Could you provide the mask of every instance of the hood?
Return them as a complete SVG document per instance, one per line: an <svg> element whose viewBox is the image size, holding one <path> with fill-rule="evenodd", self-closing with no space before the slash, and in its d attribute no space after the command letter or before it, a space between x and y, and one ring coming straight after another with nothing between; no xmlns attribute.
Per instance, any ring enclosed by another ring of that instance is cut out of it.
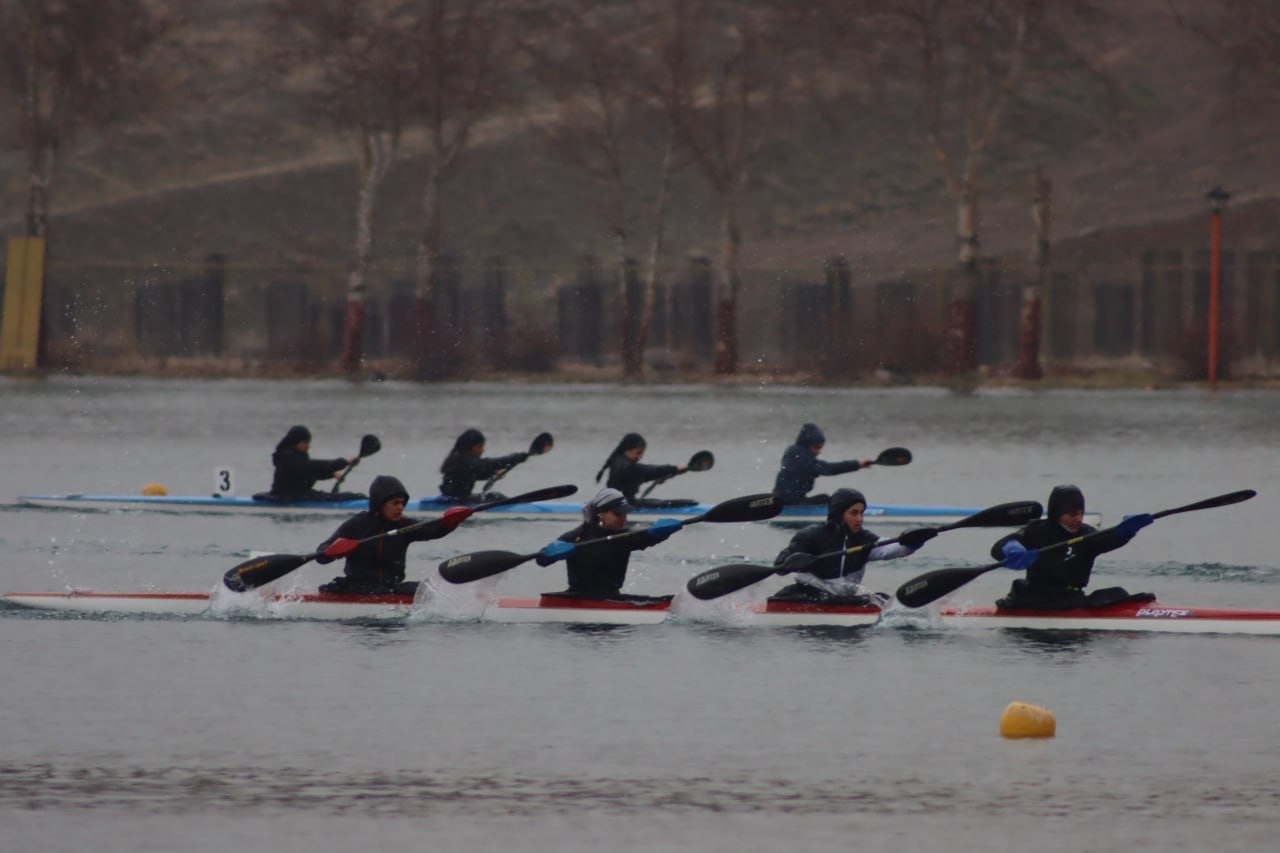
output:
<svg viewBox="0 0 1280 853"><path fill-rule="evenodd" d="M862 492L851 488L841 488L832 493L828 503L828 522L836 524L842 524L842 516L854 503L862 503L865 508L867 502Z"/></svg>
<svg viewBox="0 0 1280 853"><path fill-rule="evenodd" d="M399 479L388 475L378 475L371 483L369 489L369 508L372 513L378 513L386 502L396 497L402 497L407 502L409 498L409 494Z"/></svg>
<svg viewBox="0 0 1280 853"><path fill-rule="evenodd" d="M466 452L479 445L486 443L486 438L478 429L472 428L468 428L457 438L452 450L453 453Z"/></svg>
<svg viewBox="0 0 1280 853"><path fill-rule="evenodd" d="M806 447L810 447L814 445L825 444L825 435L821 429L815 424L811 423L804 423L796 439L796 444Z"/></svg>
<svg viewBox="0 0 1280 853"><path fill-rule="evenodd" d="M1056 521L1063 514L1077 510L1085 510L1085 499L1081 489L1077 486L1069 484L1054 486L1048 499L1046 510L1046 517L1050 520Z"/></svg>
<svg viewBox="0 0 1280 853"><path fill-rule="evenodd" d="M614 488L603 488L591 500L584 504L583 511L584 521L589 524L596 523L598 515L602 512L609 510L625 513L629 512L632 508L621 491Z"/></svg>

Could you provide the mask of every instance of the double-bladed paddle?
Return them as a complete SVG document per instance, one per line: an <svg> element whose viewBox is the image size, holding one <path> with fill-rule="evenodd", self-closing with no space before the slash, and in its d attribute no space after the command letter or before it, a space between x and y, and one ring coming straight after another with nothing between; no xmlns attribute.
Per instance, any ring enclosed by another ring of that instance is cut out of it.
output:
<svg viewBox="0 0 1280 853"><path fill-rule="evenodd" d="M320 556L344 557L363 544L386 538L405 535L435 522L439 519L428 519L417 523L359 540L338 538L323 550L304 555L280 554L267 555L246 561L227 571L223 579L224 586L233 591L242 592L269 584ZM575 493L578 487L572 485L561 485L541 489L508 498L481 503L470 507L454 507L447 511L461 522L473 513L506 505L562 498Z"/></svg>
<svg viewBox="0 0 1280 853"><path fill-rule="evenodd" d="M903 584L896 592L897 601L908 607L922 607L935 601L984 574L1005 565L1002 561L979 567L965 568L945 568L925 573ZM1210 498L1187 505L1153 513L1151 518L1156 519L1175 514L1225 506L1245 501L1257 495L1255 490L1243 490ZM1041 552L1065 548L1114 531L1113 527L1080 536L1037 549Z"/></svg>
<svg viewBox="0 0 1280 853"><path fill-rule="evenodd" d="M457 584L472 582L504 572L539 556L541 550L526 554L493 550L460 555L445 561L438 566L441 576L447 581ZM772 494L757 494L730 499L715 505L706 512L680 521L681 528L699 522L743 522L765 520L776 516L781 509L781 504ZM626 531L577 544L580 549L626 538L646 537L647 529Z"/></svg>
<svg viewBox="0 0 1280 853"><path fill-rule="evenodd" d="M784 572L776 567L756 564L731 564L704 571L689 580L686 587L694 597L704 600L719 598L752 585L773 575L803 570L817 561L843 555L850 555L880 546L903 542L910 545L913 535L920 536L916 531L907 531L896 537L819 555L793 554L790 559L791 565ZM1015 526L1040 517L1044 508L1036 501L1022 501L1001 504L987 508L955 522L935 528L918 528L919 531L929 531L935 534L959 528Z"/></svg>
<svg viewBox="0 0 1280 853"><path fill-rule="evenodd" d="M554 445L553 436L548 432L542 432L532 440L528 451L528 455L541 455L549 451ZM481 491L487 493L494 483L501 479L513 468L519 463L517 462L508 467L497 472L485 483Z"/></svg>
<svg viewBox="0 0 1280 853"><path fill-rule="evenodd" d="M371 434L367 434L362 437L357 457L343 471L336 479L330 493L336 495L342 483L362 458L375 454L381 449L381 443L377 436Z"/></svg>
<svg viewBox="0 0 1280 853"><path fill-rule="evenodd" d="M687 471L700 472L709 470L714 466L715 458L710 450L701 450L692 455L686 467ZM652 482L640 495L640 499L646 497L657 487L683 471L661 479Z"/></svg>

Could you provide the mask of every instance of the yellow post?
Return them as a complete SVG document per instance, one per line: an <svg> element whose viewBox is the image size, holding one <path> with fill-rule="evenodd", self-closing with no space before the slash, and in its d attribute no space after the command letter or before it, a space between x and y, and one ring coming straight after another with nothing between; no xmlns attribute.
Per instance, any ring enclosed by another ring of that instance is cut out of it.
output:
<svg viewBox="0 0 1280 853"><path fill-rule="evenodd" d="M37 237L12 237L8 243L8 257L3 309L0 325L0 370L30 370L36 368L39 339L46 239Z"/></svg>

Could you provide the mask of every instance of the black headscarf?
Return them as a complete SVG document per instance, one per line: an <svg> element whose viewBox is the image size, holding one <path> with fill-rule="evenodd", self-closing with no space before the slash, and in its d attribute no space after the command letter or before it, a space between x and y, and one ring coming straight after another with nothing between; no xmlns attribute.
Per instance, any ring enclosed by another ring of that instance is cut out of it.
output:
<svg viewBox="0 0 1280 853"><path fill-rule="evenodd" d="M612 461L615 457L632 449L640 447L646 447L647 443L643 437L639 433L633 432L626 433L619 443L609 455L595 476L595 481L599 482Z"/></svg>
<svg viewBox="0 0 1280 853"><path fill-rule="evenodd" d="M468 452L477 446L484 444L486 441L485 435L477 429L473 428L468 428L458 436L453 447L448 455L446 459L455 455ZM440 471L444 470L443 463Z"/></svg>
<svg viewBox="0 0 1280 853"><path fill-rule="evenodd" d="M286 448L294 447L299 443L305 441L311 441L312 437L311 433L307 427L302 425L295 425L290 427L286 434L277 444L276 450L280 450Z"/></svg>

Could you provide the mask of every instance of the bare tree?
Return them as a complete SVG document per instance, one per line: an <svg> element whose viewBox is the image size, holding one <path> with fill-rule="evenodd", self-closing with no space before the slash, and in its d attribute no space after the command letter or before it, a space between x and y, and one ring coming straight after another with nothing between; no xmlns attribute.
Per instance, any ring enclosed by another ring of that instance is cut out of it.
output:
<svg viewBox="0 0 1280 853"><path fill-rule="evenodd" d="M1232 91L1236 101L1276 104L1280 100L1280 5L1272 0L1220 0L1212 4L1187 0L1169 0L1170 7L1183 25L1220 49L1230 64Z"/></svg>
<svg viewBox="0 0 1280 853"><path fill-rule="evenodd" d="M27 163L26 234L37 238L47 235L52 188L60 154L77 136L91 130L100 130L152 108L166 83L166 69L157 48L179 23L181 4L147 0L0 0L0 90L6 91L18 113L16 125Z"/></svg>
<svg viewBox="0 0 1280 853"><path fill-rule="evenodd" d="M415 331L415 368L420 379L445 375L454 369L461 330L439 328L436 306L442 233L442 189L462 152L472 143L478 124L512 103L512 70L517 58L516 44L522 19L514 5L503 0L420 0L412 5L414 19L409 31L408 62L411 120L425 131L426 173L421 199L423 219L417 247L412 325Z"/></svg>
<svg viewBox="0 0 1280 853"><path fill-rule="evenodd" d="M368 272L373 257L374 221L380 189L397 156L407 99L402 68L407 21L401 0L374 0L356 4L346 0L271 0L270 8L275 37L271 62L302 95L308 112L317 115L353 140L358 154L359 179L355 203L355 234L352 260L347 282L340 367L349 375L357 374L364 356L363 336Z"/></svg>
<svg viewBox="0 0 1280 853"><path fill-rule="evenodd" d="M554 116L545 131L553 151L590 175L601 189L604 220L615 247L614 262L619 301L619 350L625 378L643 376L644 352L651 331L657 276L665 234L665 221L677 135L668 111L661 108L653 78L656 70L644 49L647 7L641 2L607 3L587 0L572 5L559 28L561 38L528 45L539 77L555 100ZM640 304L636 305L630 285L643 176L656 170L658 178L647 258L640 271L643 280Z"/></svg>
<svg viewBox="0 0 1280 853"><path fill-rule="evenodd" d="M972 3L949 0L887 0L871 3L842 3L837 0L814 0L823 6L820 18L832 32L858 32L863 50L857 69L873 68L883 98L908 104L942 176L955 211L955 230L960 279L949 296L947 363L951 372L966 373L977 367L977 297L982 281L980 246L982 206L989 158L1001 137L1009 135L1009 116L1016 107L1030 113L1045 106L1022 100L1038 80L1064 75L1064 69L1082 71L1101 84L1114 107L1118 105L1115 86L1071 40L1081 23L1104 18L1094 0L978 0Z"/></svg>
<svg viewBox="0 0 1280 853"><path fill-rule="evenodd" d="M771 53L776 44L770 24L770 6L719 0L667 0L659 46L663 64L664 99L682 144L718 199L722 248L714 277L715 345L714 370L720 374L736 373L738 357L737 309L741 283L740 256L742 241L741 219L744 190L763 143L765 127L761 111L774 87L786 81Z"/></svg>

